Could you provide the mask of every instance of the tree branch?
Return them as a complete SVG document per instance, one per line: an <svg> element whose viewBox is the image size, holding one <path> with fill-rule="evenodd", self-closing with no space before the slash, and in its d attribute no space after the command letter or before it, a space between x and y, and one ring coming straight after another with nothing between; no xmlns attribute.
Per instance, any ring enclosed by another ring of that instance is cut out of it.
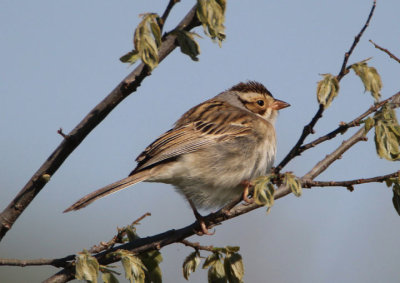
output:
<svg viewBox="0 0 400 283"><path fill-rule="evenodd" d="M121 82L117 86L107 97L96 106L90 112L67 136L43 164L31 178L18 194L4 210L0 215L0 241L11 228L14 223L49 180L49 176L55 175L54 174L68 157L97 125L120 103L130 94L136 90L144 79L151 74L147 66L142 63L138 66ZM159 50L159 60L160 62L167 56L177 47L175 34L169 34L163 37L163 41ZM194 6L179 24L176 28L189 30L199 24L196 14L196 6Z"/></svg>
<svg viewBox="0 0 400 283"><path fill-rule="evenodd" d="M339 127L327 134L311 142L300 147L298 150L299 155L306 150L316 146L317 145L325 141L332 139L338 135L339 134L344 134L348 129L352 127L359 126L361 121L365 118L372 113L376 112L378 110L384 105L389 102L393 102L396 97L400 96L400 91L388 98L372 106L366 111L362 114L350 122L348 123L343 123L339 125Z"/></svg>
<svg viewBox="0 0 400 283"><path fill-rule="evenodd" d="M400 171L398 171L393 173L381 176L379 176L368 178L364 178L352 180L342 181L319 181L305 180L301 183L304 188L319 187L346 187L368 183L377 182L383 182L387 179L390 178L399 177L400 175Z"/></svg>
<svg viewBox="0 0 400 283"><path fill-rule="evenodd" d="M320 104L318 110L310 122L310 123L305 126L301 135L298 141L290 151L275 169L275 173L279 173L282 168L287 165L288 162L297 156L301 154L300 148L303 144L305 140L309 135L314 133L314 127L318 121L322 116L324 111L324 107ZM336 77L338 82L350 71L347 67L347 63L349 58L353 52L366 28L367 28L372 17L376 6L376 1L374 0L373 4L366 22L358 34L355 38L348 52L345 53L344 59L340 71Z"/></svg>
<svg viewBox="0 0 400 283"><path fill-rule="evenodd" d="M0 265L13 266L21 266L19 267L31 266L50 265L56 267L68 267L72 264L68 261L71 261L75 259L75 255L70 255L63 258L55 259L42 259L24 260L12 259L0 258Z"/></svg>
<svg viewBox="0 0 400 283"><path fill-rule="evenodd" d="M186 240L179 241L186 246L191 247L196 250L203 250L211 252L215 251L213 246L205 246L201 245L197 242L194 243L187 240Z"/></svg>
<svg viewBox="0 0 400 283"><path fill-rule="evenodd" d="M161 17L161 21L159 23L161 32L162 30L163 32L163 28L165 24L166 20L168 17L170 12L176 3L180 2L180 0L170 0L162 16Z"/></svg>
<svg viewBox="0 0 400 283"><path fill-rule="evenodd" d="M399 63L400 63L400 59L394 55L387 49L383 48L375 43L371 40L368 41L371 42L375 47L376 48L388 54L391 58L395 60Z"/></svg>
<svg viewBox="0 0 400 283"><path fill-rule="evenodd" d="M369 25L369 23L372 18L374 11L376 7L376 0L373 0L373 4L366 22L363 27L355 38L348 52L345 53L344 59L339 73L337 76L338 81L340 81L349 71L347 68L347 64L349 59L351 55L361 38L364 32Z"/></svg>

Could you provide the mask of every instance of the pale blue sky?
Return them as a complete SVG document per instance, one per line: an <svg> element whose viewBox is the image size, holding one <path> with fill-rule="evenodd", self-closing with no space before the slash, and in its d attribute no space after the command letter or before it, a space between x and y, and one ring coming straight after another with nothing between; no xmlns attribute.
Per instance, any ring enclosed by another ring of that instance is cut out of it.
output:
<svg viewBox="0 0 400 283"><path fill-rule="evenodd" d="M205 36L200 27L195 30L202 36L200 62L194 62L176 50L143 82L141 87L114 110L87 138L63 165L15 224L0 244L0 256L14 258L54 258L72 254L112 237L115 231L148 211L153 214L138 227L138 234L145 236L184 226L195 221L188 204L169 186L158 184L141 184L99 201L79 212L63 214L63 210L83 195L127 175L135 167L134 158L153 140L171 127L175 120L189 108L215 95L240 81L257 80L265 84L276 97L291 103L292 107L282 110L277 122L279 162L296 141L304 125L309 122L317 109L315 89L321 73L338 73L345 53L367 18L373 1L358 0L314 1L259 1L228 1L226 27L227 39L220 49ZM117 59L132 48L132 34L142 12L162 13L167 1L19 1L1 0L0 5L0 130L0 210L5 207L62 140L56 132L61 126L66 134L133 69ZM398 240L400 233L400 218L391 205L391 190L381 183L357 187L353 194L342 188L327 188L305 191L301 198L289 196L276 202L269 216L261 209L218 226L213 237L192 237L192 241L219 246L240 245L245 267L245 282L337 282L396 282L400 279ZM370 63L382 74L384 99L399 90L400 65L368 43L369 38L400 56L400 1L380 1L370 25L349 62L355 62L371 57ZM358 144L317 179L322 180L341 180L386 174L398 170L399 165L376 157L372 134L369 142ZM353 73L342 79L340 93L317 126L314 138L335 128L340 121L351 121L374 102L369 94L364 94L361 82ZM185 282L181 274L181 264L192 249L176 244L161 250L165 260L162 264L165 282ZM39 282L59 270L51 267L10 268L0 267L0 282ZM351 133L304 153L286 168L301 176L326 154L334 150ZM166 24L167 30L175 25L195 1L183 1L177 4ZM198 271L191 276L191 282L205 282L205 271Z"/></svg>

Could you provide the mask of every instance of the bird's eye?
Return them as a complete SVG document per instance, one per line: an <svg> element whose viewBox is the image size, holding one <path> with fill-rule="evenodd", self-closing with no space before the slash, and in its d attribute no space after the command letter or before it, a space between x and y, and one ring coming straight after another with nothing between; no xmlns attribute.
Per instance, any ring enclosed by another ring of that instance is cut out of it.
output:
<svg viewBox="0 0 400 283"><path fill-rule="evenodd" d="M257 103L259 106L264 106L264 101L262 100L258 100Z"/></svg>

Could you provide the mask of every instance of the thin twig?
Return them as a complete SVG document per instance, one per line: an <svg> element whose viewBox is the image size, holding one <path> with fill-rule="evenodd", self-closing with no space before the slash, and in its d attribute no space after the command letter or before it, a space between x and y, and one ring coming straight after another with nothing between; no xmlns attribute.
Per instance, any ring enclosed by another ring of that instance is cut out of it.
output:
<svg viewBox="0 0 400 283"><path fill-rule="evenodd" d="M187 240L181 240L180 243L185 244L183 245L188 246L194 248L196 250L203 250L207 251L212 252L214 251L214 247L212 245L210 246L205 246L201 245L197 242L194 243Z"/></svg>
<svg viewBox="0 0 400 283"><path fill-rule="evenodd" d="M309 135L314 133L314 127L318 121L322 116L324 111L324 107L320 104L317 112L312 119L309 124L306 125L303 129L303 131L298 141L290 151L274 170L275 173L279 173L282 168L287 165L288 162L297 156L300 155L301 151L298 151L303 144L305 140ZM362 35L368 26L371 19L376 6L376 1L374 0L373 4L366 22L358 34L355 38L349 50L345 54L343 62L340 71L336 77L339 82L348 72L350 70L347 68L347 64L348 60L358 43Z"/></svg>
<svg viewBox="0 0 400 283"><path fill-rule="evenodd" d="M180 2L180 0L170 0L160 20L159 24L161 32L163 31L163 28L165 24L166 20L168 17L170 12L176 3Z"/></svg>
<svg viewBox="0 0 400 283"><path fill-rule="evenodd" d="M133 220L132 224L126 227L121 228L117 228L117 233L110 241L106 242L102 241L97 245L95 245L89 249L90 254L91 253L99 253L108 249L112 248L115 244L120 243L124 243L124 236L125 238L127 228L130 227L140 224L140 221L144 219L146 217L152 215L148 212L143 215L134 221Z"/></svg>
<svg viewBox="0 0 400 283"><path fill-rule="evenodd" d="M394 55L387 49L383 48L375 43L371 40L368 41L371 42L375 47L376 48L388 54L391 58L395 60L399 63L400 63L400 59Z"/></svg>
<svg viewBox="0 0 400 283"><path fill-rule="evenodd" d="M151 216L151 213L149 212L147 212L140 217L134 221L133 221L131 225L135 226L136 225L140 224L140 221L149 216Z"/></svg>
<svg viewBox="0 0 400 283"><path fill-rule="evenodd" d="M306 150L316 146L317 145L325 141L332 139L338 135L339 134L344 134L348 129L352 127L359 126L361 121L365 118L372 113L377 111L379 109L385 104L392 100L397 96L400 95L400 91L394 95L372 106L366 111L362 114L350 122L346 123L341 123L338 128L323 136L322 136L315 140L309 143L302 146L298 149L298 153L300 154Z"/></svg>
<svg viewBox="0 0 400 283"><path fill-rule="evenodd" d="M324 171L335 161L340 158L342 154L355 144L360 141L362 141L366 140L365 136L367 133L365 128L364 127L360 129L352 136L352 137L345 141L332 153L328 155L322 160L311 170L303 177L303 180L312 179L313 179Z"/></svg>
<svg viewBox="0 0 400 283"><path fill-rule="evenodd" d="M348 73L347 65L349 58L360 40L361 37L366 29L369 25L369 23L372 18L374 11L376 7L376 0L373 0L373 4L366 22L363 27L359 33L355 38L348 52L345 53L344 59L339 73L337 76L338 81L340 81L342 77Z"/></svg>
<svg viewBox="0 0 400 283"><path fill-rule="evenodd" d="M0 258L0 265L7 266L18 266L22 267L29 266L35 266L48 265L58 267L68 267L72 264L69 262L75 259L75 255L70 255L68 256L63 258L55 259L42 259L24 260L12 259Z"/></svg>
<svg viewBox="0 0 400 283"><path fill-rule="evenodd" d="M306 188L317 187L345 187L362 184L376 182L383 182L387 179L390 178L399 177L400 175L400 171L398 171L393 173L381 176L379 176L368 178L364 178L352 180L342 181L320 181L304 180L302 183L302 187Z"/></svg>
<svg viewBox="0 0 400 283"><path fill-rule="evenodd" d="M317 112L314 116L310 122L310 123L305 126L304 125L303 131L300 137L297 142L294 146L281 162L280 162L278 166L275 167L275 173L278 174L283 167L287 165L287 163L295 157L299 155L300 155L299 150L300 146L301 147L308 135L315 133L313 129L315 125L322 116L324 109L323 105L320 104Z"/></svg>

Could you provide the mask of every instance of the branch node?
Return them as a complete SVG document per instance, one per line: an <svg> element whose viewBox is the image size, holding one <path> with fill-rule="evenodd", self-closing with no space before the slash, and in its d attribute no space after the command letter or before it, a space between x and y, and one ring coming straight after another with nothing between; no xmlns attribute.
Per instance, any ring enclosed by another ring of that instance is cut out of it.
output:
<svg viewBox="0 0 400 283"><path fill-rule="evenodd" d="M61 128L56 132L63 137L65 139L67 139L71 137L68 135L63 133L63 129Z"/></svg>

